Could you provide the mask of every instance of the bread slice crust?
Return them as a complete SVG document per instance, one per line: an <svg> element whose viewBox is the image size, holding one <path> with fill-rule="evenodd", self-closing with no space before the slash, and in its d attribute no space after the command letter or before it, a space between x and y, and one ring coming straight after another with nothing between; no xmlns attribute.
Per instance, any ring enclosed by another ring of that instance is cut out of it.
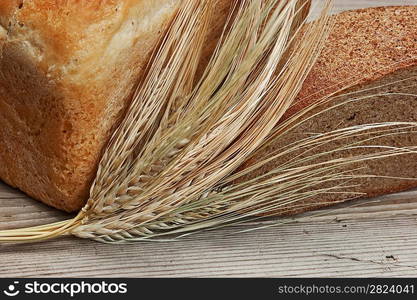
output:
<svg viewBox="0 0 417 300"><path fill-rule="evenodd" d="M336 16L334 28L318 61L306 80L303 87L294 104L285 115L283 122L328 95L339 96L314 108L303 116L304 120L310 119L275 140L255 153L241 168L248 167L278 152L286 146L306 138L310 134L324 133L358 125L389 122L417 122L417 22L415 18L417 14L417 6L371 8L345 12ZM349 182L350 188L340 188L331 193L317 195L294 205L290 205L274 211L273 215L291 215L327 206L353 198L362 198L378 196L402 191L417 187L417 154L408 154L349 165L337 171L349 174L360 174L365 176ZM362 144L393 147L412 147L417 145L417 134L412 127L407 134L378 139ZM254 172L237 180L237 184L266 174L284 165L302 152L295 151L290 154L270 162ZM358 141L358 137L332 142L306 153L298 159L327 152ZM328 160L363 155L372 150L363 148L358 150L344 151L338 154L326 155L318 159L309 160L307 164L315 164ZM333 181L326 184L318 184L305 189L310 191L346 185L344 181ZM382 147L373 151L383 151ZM349 170L360 169L355 173Z"/></svg>

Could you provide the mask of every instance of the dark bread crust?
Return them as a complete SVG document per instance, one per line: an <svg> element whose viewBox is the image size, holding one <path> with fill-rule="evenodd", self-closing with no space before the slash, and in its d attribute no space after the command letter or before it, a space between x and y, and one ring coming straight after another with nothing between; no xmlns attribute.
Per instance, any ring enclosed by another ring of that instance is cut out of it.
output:
<svg viewBox="0 0 417 300"><path fill-rule="evenodd" d="M288 112L287 117L321 98L347 87L374 81L394 72L417 64L417 6L391 6L362 9L344 12L335 16L334 28L322 53L314 68L307 78L295 104Z"/></svg>

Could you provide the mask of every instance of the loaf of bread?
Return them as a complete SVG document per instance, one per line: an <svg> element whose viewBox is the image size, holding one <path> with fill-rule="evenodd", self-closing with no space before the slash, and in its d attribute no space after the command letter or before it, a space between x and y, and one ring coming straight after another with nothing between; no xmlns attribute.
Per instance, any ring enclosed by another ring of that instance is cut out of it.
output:
<svg viewBox="0 0 417 300"><path fill-rule="evenodd" d="M32 197L57 208L69 211L79 210L85 202L103 149L129 102L135 86L143 73L152 51L175 13L180 0L107 0L103 1L33 0L29 1L7 0L0 3L0 178L9 184L22 190ZM208 58L224 25L232 0L216 0L216 20L213 20L204 57Z"/></svg>
<svg viewBox="0 0 417 300"><path fill-rule="evenodd" d="M179 0L144 0L74 1L42 0L25 1L0 1L0 178L9 184L20 189L29 195L59 209L73 211L80 209L85 202L103 149L128 104L136 83L140 80L153 49L175 13ZM417 7L389 7L347 12L337 16L334 30L317 65L307 80L297 103L289 113L293 113L325 94L346 86L346 79L359 80L356 89L415 74L417 50L416 21ZM357 121L386 120L417 121L417 110L395 97L383 104L369 103L324 117L310 126L316 126L310 130L322 131L324 125L331 127L352 118L351 109L357 112L353 119ZM204 57L210 56L229 12L233 0L216 0L216 13L208 34ZM390 186L383 182L379 185L370 185L362 190L372 195L417 186L417 183L393 181ZM395 175L416 175L417 159L411 164L403 160L393 160L389 166ZM275 148L273 144L261 154L266 155ZM273 162L258 172L265 172L274 166ZM289 140L298 137L296 132ZM289 141L277 141L277 145Z"/></svg>
<svg viewBox="0 0 417 300"><path fill-rule="evenodd" d="M243 166L248 167L285 147L312 135L360 125L390 122L417 122L417 5L406 7L389 7L371 8L345 12L337 16L335 26L321 55L315 66L305 81L303 88L294 104L288 111L284 119L289 118L325 96L335 93L340 95L306 113L302 118L308 120L289 131L256 153ZM349 181L337 180L305 188L311 191L340 186L332 193L326 192L311 197L302 202L277 210L274 215L290 215L326 206L349 199L371 197L398 192L417 187L417 153L364 161L340 168L336 171L354 175L365 175ZM409 128L406 134L392 135L367 141L356 146L378 146L374 149L366 148L351 149L318 157L296 167L320 163L344 157L350 157L386 151L384 147L417 147L417 137L416 128ZM355 137L341 139L303 153L304 149L275 159L249 175L238 180L242 182L265 174L286 164L296 156L298 160L334 150L367 138L374 138L375 135L367 134L359 138Z"/></svg>

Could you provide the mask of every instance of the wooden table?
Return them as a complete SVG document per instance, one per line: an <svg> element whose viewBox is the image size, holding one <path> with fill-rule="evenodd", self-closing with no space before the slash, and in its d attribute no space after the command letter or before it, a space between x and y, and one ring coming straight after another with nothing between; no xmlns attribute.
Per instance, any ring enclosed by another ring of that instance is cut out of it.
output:
<svg viewBox="0 0 417 300"><path fill-rule="evenodd" d="M344 208L306 215L298 218L296 222L281 224L282 220L272 220L262 223L254 223L201 233L173 242L150 242L127 245L105 245L90 241L67 237L39 244L11 245L0 245L0 276L49 277L71 276L78 277L88 276L95 277L161 277L228 277L343 276L417 276L417 190L395 195L387 196L370 201L361 201ZM0 183L0 229L7 229L42 224L72 217L51 209ZM362 7L399 4L417 4L417 0L402 1L338 0L334 11Z"/></svg>

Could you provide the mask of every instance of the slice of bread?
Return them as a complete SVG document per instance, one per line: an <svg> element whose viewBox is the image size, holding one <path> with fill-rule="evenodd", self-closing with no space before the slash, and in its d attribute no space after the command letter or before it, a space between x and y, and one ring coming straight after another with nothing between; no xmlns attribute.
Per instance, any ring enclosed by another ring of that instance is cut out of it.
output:
<svg viewBox="0 0 417 300"><path fill-rule="evenodd" d="M336 24L327 44L315 67L309 75L295 104L288 112L285 118L289 118L325 96L337 92L340 88L351 87L337 94L341 95L315 108L303 116L304 122L256 153L244 166L247 167L296 142L318 133L324 133L358 125L391 122L417 122L417 6L411 7L390 7L374 8L345 12L336 17ZM345 174L366 175L354 180L336 180L329 182L316 184L302 190L306 192L337 186L342 188L312 196L305 201L283 207L276 211L277 215L298 213L357 197L370 197L397 192L417 187L417 153L365 161L339 168L338 173L354 170ZM238 180L241 182L264 174L283 166L295 157L299 160L336 149L374 136L369 133L359 137L352 137L332 142L303 153L306 149L294 151L290 154L277 158L256 171ZM417 146L417 135L416 128L409 128L407 134L393 135L364 142L358 145L365 146L410 147ZM354 148L312 159L305 163L296 164L297 167L318 163L343 157L351 157L384 151L389 148ZM341 187L349 184L349 188Z"/></svg>
<svg viewBox="0 0 417 300"><path fill-rule="evenodd" d="M142 74L153 48L174 14L179 0L125 1L81 1L35 0L31 1L11 0L0 2L0 138L0 178L35 198L60 209L71 211L79 210L85 202L102 150L128 103L135 84ZM396 7L371 9L345 13L338 16L334 31L321 58L300 94L297 110L318 98L307 96L324 89L323 93L333 92L332 86L351 76L365 77L361 84L377 84L379 80L411 71L417 61L409 59L416 54L416 7ZM209 57L229 11L231 0L216 0L216 12L207 41L205 57ZM396 185L386 189L375 187L377 191L397 191ZM391 117L400 117L399 111Z"/></svg>

